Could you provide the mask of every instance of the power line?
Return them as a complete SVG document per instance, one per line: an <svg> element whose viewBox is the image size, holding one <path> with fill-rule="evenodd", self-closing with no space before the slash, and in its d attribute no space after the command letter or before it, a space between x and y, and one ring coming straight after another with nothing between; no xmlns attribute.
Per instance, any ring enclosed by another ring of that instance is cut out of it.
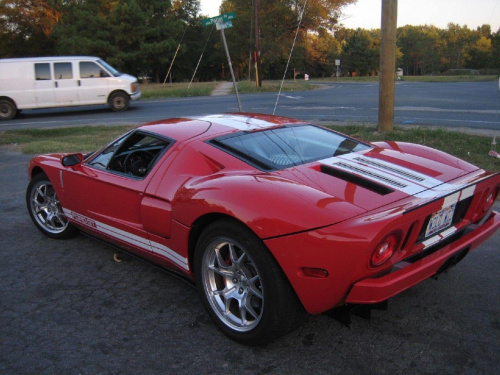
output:
<svg viewBox="0 0 500 375"><path fill-rule="evenodd" d="M282 89L291 58L296 41L301 24L302 20L307 4L308 0L305 0L303 8L300 16L299 21L294 39L292 46L287 63L285 70L280 87L280 88L275 105L273 112L273 116L275 114L280 96L282 91Z"/></svg>

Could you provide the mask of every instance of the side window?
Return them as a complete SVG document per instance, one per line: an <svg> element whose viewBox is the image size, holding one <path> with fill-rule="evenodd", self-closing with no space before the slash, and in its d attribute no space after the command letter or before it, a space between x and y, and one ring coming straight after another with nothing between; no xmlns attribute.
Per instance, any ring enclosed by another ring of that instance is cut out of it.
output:
<svg viewBox="0 0 500 375"><path fill-rule="evenodd" d="M38 80L51 80L50 65L49 63L36 63L34 64L35 68L35 79Z"/></svg>
<svg viewBox="0 0 500 375"><path fill-rule="evenodd" d="M79 63L80 73L80 78L84 79L87 78L98 78L109 77L109 74L103 69L100 66L93 62L81 62Z"/></svg>
<svg viewBox="0 0 500 375"><path fill-rule="evenodd" d="M116 172L140 178L146 176L161 156L173 142L172 140L158 137L150 134L137 131L115 142L109 146L92 160L89 165L98 169Z"/></svg>
<svg viewBox="0 0 500 375"><path fill-rule="evenodd" d="M66 62L62 63L54 63L54 69L55 79L71 79L73 78L72 65L70 62Z"/></svg>

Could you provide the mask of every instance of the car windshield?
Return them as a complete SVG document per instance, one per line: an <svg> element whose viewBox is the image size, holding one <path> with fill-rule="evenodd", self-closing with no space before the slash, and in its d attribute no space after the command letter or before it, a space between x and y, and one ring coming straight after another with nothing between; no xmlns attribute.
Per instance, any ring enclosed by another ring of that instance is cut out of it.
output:
<svg viewBox="0 0 500 375"><path fill-rule="evenodd" d="M117 77L121 75L121 73L119 72L114 68L103 60L99 59L98 62L98 63L110 72L114 77Z"/></svg>
<svg viewBox="0 0 500 375"><path fill-rule="evenodd" d="M273 170L282 169L348 153L364 150L372 147L356 140L326 129L312 125L296 125L253 132L244 132L221 137L211 140L212 144L262 170Z"/></svg>

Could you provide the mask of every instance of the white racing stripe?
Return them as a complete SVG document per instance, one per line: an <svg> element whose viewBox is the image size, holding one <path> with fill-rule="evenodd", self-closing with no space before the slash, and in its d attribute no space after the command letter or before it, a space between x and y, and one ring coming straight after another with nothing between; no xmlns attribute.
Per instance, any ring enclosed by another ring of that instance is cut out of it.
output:
<svg viewBox="0 0 500 375"><path fill-rule="evenodd" d="M343 170L347 172L356 174L368 179L382 184L403 192L409 195L415 195L433 187L447 185L441 181L405 167L356 153L345 154L345 155L329 158L319 162Z"/></svg>
<svg viewBox="0 0 500 375"><path fill-rule="evenodd" d="M140 248L152 252L168 259L184 269L189 270L188 260L169 248L157 242L151 241L147 238L141 237L92 219L67 209L63 209L66 216L81 224L94 229L109 236Z"/></svg>
<svg viewBox="0 0 500 375"><path fill-rule="evenodd" d="M424 244L424 249L429 247L437 243L450 236L457 231L457 229L454 225L446 230L437 235L430 238L422 242L423 246Z"/></svg>
<svg viewBox="0 0 500 375"><path fill-rule="evenodd" d="M226 115L208 115L210 116L198 117L193 117L193 119L211 122L219 124L243 131L249 131L268 128L277 126L278 124L267 121L256 119L250 117Z"/></svg>
<svg viewBox="0 0 500 375"><path fill-rule="evenodd" d="M474 194L476 188L476 184L467 187L461 190L458 190L464 187L463 185L443 184L443 186L437 187L430 191L426 191L415 195L417 198L426 199L434 199L442 197L446 197L443 203L442 208L446 207L454 203L461 201L470 197ZM453 191L454 189L456 192L450 195Z"/></svg>

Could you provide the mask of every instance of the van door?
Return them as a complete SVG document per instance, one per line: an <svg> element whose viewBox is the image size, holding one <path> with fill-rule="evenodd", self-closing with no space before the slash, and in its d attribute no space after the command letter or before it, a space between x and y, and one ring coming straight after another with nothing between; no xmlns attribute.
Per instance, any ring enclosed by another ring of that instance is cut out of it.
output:
<svg viewBox="0 0 500 375"><path fill-rule="evenodd" d="M80 105L78 94L79 88L79 80L75 76L73 72L73 66L72 62L54 62L55 92L56 106L71 105Z"/></svg>
<svg viewBox="0 0 500 375"><path fill-rule="evenodd" d="M110 74L99 65L92 61L79 61L79 74L80 80L79 97L82 104L106 104L109 91L109 86L108 88Z"/></svg>
<svg viewBox="0 0 500 375"><path fill-rule="evenodd" d="M55 82L53 79L51 68L51 64L47 62L48 63L34 63L35 77L35 107L41 108L54 106L55 102Z"/></svg>

